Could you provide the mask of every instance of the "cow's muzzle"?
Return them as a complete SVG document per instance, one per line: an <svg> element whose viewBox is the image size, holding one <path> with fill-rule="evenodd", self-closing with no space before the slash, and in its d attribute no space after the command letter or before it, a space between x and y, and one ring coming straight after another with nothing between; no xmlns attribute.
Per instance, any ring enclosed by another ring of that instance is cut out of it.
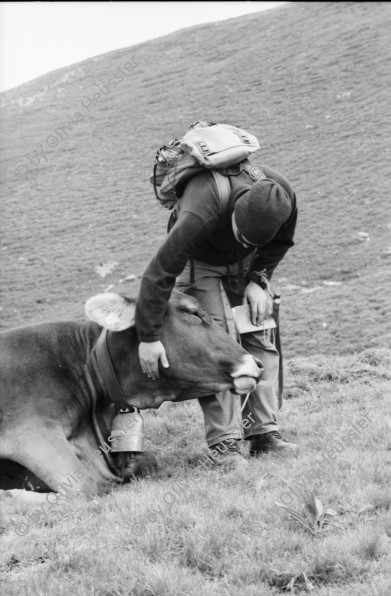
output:
<svg viewBox="0 0 391 596"><path fill-rule="evenodd" d="M231 375L234 380L235 391L239 394L246 394L254 390L262 375L263 371L263 365L259 360L248 354L246 354L243 359L242 363Z"/></svg>

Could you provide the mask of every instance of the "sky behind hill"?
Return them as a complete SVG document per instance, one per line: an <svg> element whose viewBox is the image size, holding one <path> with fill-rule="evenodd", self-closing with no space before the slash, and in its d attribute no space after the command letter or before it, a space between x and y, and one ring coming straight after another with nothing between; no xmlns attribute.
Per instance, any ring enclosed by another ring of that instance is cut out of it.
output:
<svg viewBox="0 0 391 596"><path fill-rule="evenodd" d="M5 91L56 69L114 50L130 46L165 35L177 30L204 23L219 21L277 7L286 2L14 2L1 2L0 7L0 91Z"/></svg>

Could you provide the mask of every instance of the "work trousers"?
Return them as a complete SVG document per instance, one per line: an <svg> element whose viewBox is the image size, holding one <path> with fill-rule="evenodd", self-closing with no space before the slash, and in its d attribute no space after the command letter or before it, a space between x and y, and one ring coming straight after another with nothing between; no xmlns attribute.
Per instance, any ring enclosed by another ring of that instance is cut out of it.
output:
<svg viewBox="0 0 391 596"><path fill-rule="evenodd" d="M275 390L279 372L279 354L275 346L275 330L266 330L241 335L241 342L244 349L261 361L264 368L261 380L249 398L241 414L237 397L228 391L200 398L199 402L203 412L205 423L206 441L209 447L223 440L236 439L245 439L272 431L278 430L277 418L278 400ZM177 279L177 289L198 299L203 307L228 334L228 324L221 289L222 285L231 308L242 304L245 286L244 275L251 262L251 257L244 260L242 268L238 263L227 266L217 266L193 260L193 273L189 261L183 272ZM245 398L241 396L242 405Z"/></svg>

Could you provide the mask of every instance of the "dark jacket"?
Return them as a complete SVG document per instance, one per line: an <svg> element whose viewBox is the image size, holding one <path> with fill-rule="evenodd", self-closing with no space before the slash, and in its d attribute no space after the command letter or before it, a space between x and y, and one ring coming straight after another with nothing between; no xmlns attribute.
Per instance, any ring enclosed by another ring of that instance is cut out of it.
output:
<svg viewBox="0 0 391 596"><path fill-rule="evenodd" d="M288 181L279 174L266 166L260 166L265 175L282 185L292 202L292 211L289 219L269 243L258 249L246 249L236 241L232 230L231 219L234 203L251 188L252 182L246 171L230 177L233 189L228 204L222 204L211 172L202 172L190 180L179 202L179 218L158 251L145 270L141 283L137 304L135 318L139 339L147 342L159 340L161 327L166 308L177 278L184 269L188 260L193 259L216 265L228 265L236 262L255 251L251 271L265 271L270 280L274 270L289 248L293 246L293 240L297 217L296 197Z"/></svg>

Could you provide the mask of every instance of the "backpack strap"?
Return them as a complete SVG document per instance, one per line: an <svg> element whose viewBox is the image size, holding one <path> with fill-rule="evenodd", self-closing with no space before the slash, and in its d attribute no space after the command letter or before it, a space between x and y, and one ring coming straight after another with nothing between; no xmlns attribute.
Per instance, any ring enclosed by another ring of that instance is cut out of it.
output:
<svg viewBox="0 0 391 596"><path fill-rule="evenodd" d="M266 179L267 178L265 174L260 167L257 166L253 164L249 160L245 160L242 164L242 170L246 171L254 182L258 180Z"/></svg>
<svg viewBox="0 0 391 596"><path fill-rule="evenodd" d="M214 170L211 170L214 180L216 184L218 195L222 206L228 206L231 193L231 185L229 179L229 177L225 176ZM194 263L193 259L190 259L190 284L195 284L195 278Z"/></svg>
<svg viewBox="0 0 391 596"><path fill-rule="evenodd" d="M222 206L225 206L229 204L229 200L231 193L231 186L230 181L228 176L225 176L214 170L211 170L215 181L218 193Z"/></svg>

